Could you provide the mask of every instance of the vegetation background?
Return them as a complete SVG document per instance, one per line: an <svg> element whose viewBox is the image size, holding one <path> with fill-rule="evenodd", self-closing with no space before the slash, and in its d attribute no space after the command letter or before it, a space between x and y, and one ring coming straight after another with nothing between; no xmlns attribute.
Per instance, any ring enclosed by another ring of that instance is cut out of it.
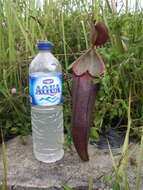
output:
<svg viewBox="0 0 143 190"><path fill-rule="evenodd" d="M140 2L136 0L134 8L130 10L129 0L119 2L121 7L117 9L115 1L91 0L93 1L83 0L50 0L45 2L43 7L37 9L35 0L1 0L0 3L0 89L0 124L3 129L4 136L8 139L16 135L20 134L24 136L30 133L31 129L30 118L30 107L28 93L28 68L31 61L37 52L36 43L40 41L47 40L51 41L53 45L53 52L61 63L63 70L63 90L65 131L67 135L66 142L71 143L70 129L71 111L71 88L72 78L70 74L73 61L79 57L90 45L88 38L90 29L91 22L94 18L97 21L102 21L108 26L110 39L106 45L99 47L98 51L102 56L105 62L106 68L106 73L102 78L98 78L95 82L101 81L101 86L96 103L94 113L94 119L91 132L91 136L92 140L98 140L98 133L104 128L116 128L120 130L126 130L128 117L127 115L128 105L129 90L131 90L131 116L132 120L131 127L131 135L140 136L140 129L143 124L143 92L142 94L143 81L143 13Z"/></svg>
<svg viewBox="0 0 143 190"><path fill-rule="evenodd" d="M91 139L96 142L99 138L99 135L102 129L114 129L126 131L120 163L116 165L110 146L109 147L110 156L113 164L114 174L104 176L104 180L114 190L130 190L130 186L128 180L128 163L133 150L128 145L130 135L140 138L141 136L140 151L138 157L136 180L134 190L138 190L141 179L141 173L143 154L143 137L142 133L143 125L143 95L142 91L143 87L143 11L140 0L135 0L134 7L130 11L130 0L120 0L120 7L116 5L116 0L45 0L43 7L36 7L37 0L1 0L0 3L0 126L3 132L2 139L2 148L4 171L4 177L2 189L6 190L7 184L7 174L6 149L3 138L8 139L18 135L24 137L31 133L30 110L30 106L28 92L28 69L31 61L37 52L36 46L37 42L45 40L51 41L53 45L53 52L61 63L63 70L63 88L64 122L66 138L65 139L65 145L69 147L72 142L71 137L71 87L72 83L71 68L73 62L91 46L88 39L92 20L103 21L107 26L109 30L110 38L106 45L99 47L97 51L100 53L104 60L106 67L105 75L102 78L98 77L93 82L100 82L101 86L95 106L91 131ZM64 190L71 190L70 187L64 186ZM92 179L88 189L92 190Z"/></svg>

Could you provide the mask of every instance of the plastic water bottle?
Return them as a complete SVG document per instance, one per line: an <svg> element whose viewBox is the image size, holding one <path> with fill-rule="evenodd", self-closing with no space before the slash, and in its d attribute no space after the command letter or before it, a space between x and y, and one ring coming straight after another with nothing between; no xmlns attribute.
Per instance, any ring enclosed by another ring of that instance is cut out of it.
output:
<svg viewBox="0 0 143 190"><path fill-rule="evenodd" d="M63 118L62 95L62 71L61 66L57 59L53 55L50 51L51 51L51 42L41 42L37 44L39 52L33 60L30 65L29 72L29 84L30 92L31 112L32 130L33 144L33 148L35 156L38 160L43 162L50 163L54 162L61 159L64 155L64 151L62 147L64 141L63 124Z"/></svg>

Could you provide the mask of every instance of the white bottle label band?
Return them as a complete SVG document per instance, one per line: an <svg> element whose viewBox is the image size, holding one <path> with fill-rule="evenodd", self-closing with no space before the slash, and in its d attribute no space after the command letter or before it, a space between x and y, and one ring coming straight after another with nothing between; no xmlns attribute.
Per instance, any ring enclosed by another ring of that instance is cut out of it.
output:
<svg viewBox="0 0 143 190"><path fill-rule="evenodd" d="M45 106L50 106L55 105L61 103L62 103L62 75L51 74L50 76L46 77L36 77L30 76L29 79L29 85L30 101L32 105Z"/></svg>

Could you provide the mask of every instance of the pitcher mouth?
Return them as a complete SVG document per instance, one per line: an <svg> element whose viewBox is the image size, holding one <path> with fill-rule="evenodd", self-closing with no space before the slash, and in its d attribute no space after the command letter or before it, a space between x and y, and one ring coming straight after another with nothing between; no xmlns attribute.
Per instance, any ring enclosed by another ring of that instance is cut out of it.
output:
<svg viewBox="0 0 143 190"><path fill-rule="evenodd" d="M90 75L92 78L96 78L98 74L99 76L104 74L105 66L103 61L101 57L95 49L91 48L86 52L86 53L81 56L75 61L73 65L72 70L75 76L77 76L81 77L86 74Z"/></svg>

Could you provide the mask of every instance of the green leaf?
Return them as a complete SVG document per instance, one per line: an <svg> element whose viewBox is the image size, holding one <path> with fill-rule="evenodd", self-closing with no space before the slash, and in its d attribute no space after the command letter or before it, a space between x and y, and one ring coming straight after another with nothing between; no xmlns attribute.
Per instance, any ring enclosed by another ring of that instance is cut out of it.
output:
<svg viewBox="0 0 143 190"><path fill-rule="evenodd" d="M66 190L74 190L72 188L66 185L62 185L63 189Z"/></svg>
<svg viewBox="0 0 143 190"><path fill-rule="evenodd" d="M95 127L91 127L90 132L92 141L93 140L98 141L99 139L99 135L96 128Z"/></svg>
<svg viewBox="0 0 143 190"><path fill-rule="evenodd" d="M6 121L6 126L5 127L8 131L10 129L12 125L11 121L7 120Z"/></svg>
<svg viewBox="0 0 143 190"><path fill-rule="evenodd" d="M18 130L18 128L14 127L11 129L11 133L13 134L17 134Z"/></svg>
<svg viewBox="0 0 143 190"><path fill-rule="evenodd" d="M113 190L120 190L120 185L118 183L114 183L112 186Z"/></svg>
<svg viewBox="0 0 143 190"><path fill-rule="evenodd" d="M105 183L107 183L111 181L112 180L112 176L110 175L106 175L106 177L105 175L103 179Z"/></svg>

